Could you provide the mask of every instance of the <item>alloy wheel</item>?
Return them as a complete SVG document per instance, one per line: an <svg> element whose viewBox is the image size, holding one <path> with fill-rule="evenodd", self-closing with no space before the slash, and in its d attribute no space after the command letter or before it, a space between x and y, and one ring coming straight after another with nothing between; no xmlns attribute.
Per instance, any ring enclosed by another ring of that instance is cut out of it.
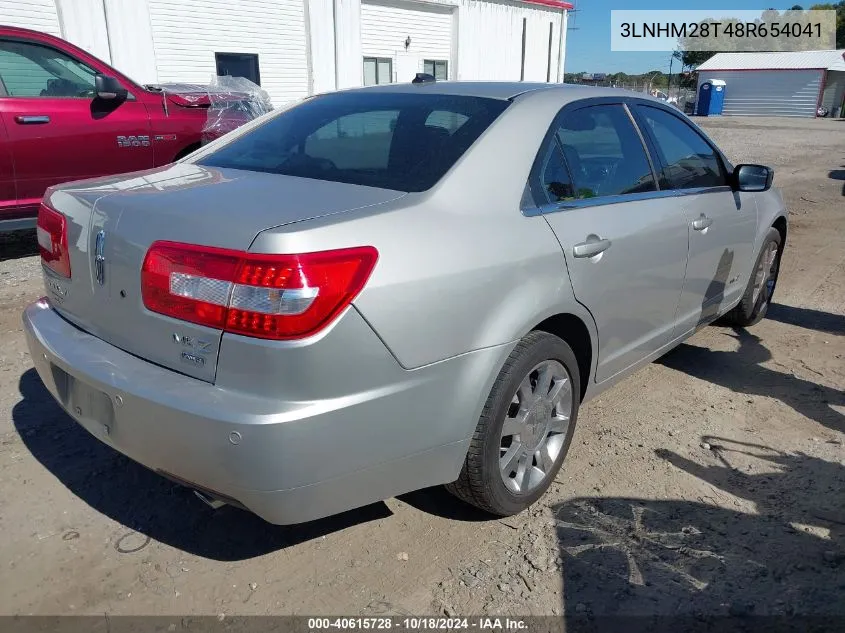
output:
<svg viewBox="0 0 845 633"><path fill-rule="evenodd" d="M503 424L500 442L499 460L500 474L508 490L521 495L529 493L542 484L552 471L563 447L569 427L573 404L573 396L571 378L566 368L557 360L547 360L538 364L525 376L513 396Z"/></svg>

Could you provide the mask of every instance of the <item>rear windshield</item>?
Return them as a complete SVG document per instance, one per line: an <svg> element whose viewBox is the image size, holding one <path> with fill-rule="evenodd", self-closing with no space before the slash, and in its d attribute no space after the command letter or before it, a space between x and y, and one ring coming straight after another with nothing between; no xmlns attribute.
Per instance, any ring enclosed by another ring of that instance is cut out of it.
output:
<svg viewBox="0 0 845 633"><path fill-rule="evenodd" d="M365 92L352 91L329 94L311 99L275 117L199 161L201 165L257 171L376 187L408 192L417 192L429 189L439 180L501 113L509 105L508 101L475 97L405 93Z"/></svg>

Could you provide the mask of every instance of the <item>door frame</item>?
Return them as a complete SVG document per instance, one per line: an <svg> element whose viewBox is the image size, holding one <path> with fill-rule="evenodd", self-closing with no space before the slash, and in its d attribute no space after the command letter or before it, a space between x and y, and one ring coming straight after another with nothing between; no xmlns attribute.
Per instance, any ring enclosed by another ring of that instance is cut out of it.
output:
<svg viewBox="0 0 845 633"><path fill-rule="evenodd" d="M659 101L625 95L627 96L596 97L581 99L568 103L561 108L552 121L546 134L540 144L530 173L528 187L529 195L523 201L521 208L523 215L530 217L564 211L568 209L621 203L625 202L670 197L680 197L725 189L708 187L680 190L661 188L657 166L661 164L659 155L654 147L648 130L643 128L642 119L636 115L636 105L641 104L661 109L679 118L702 136L714 151L729 175L733 170L733 166L724 154L702 130L677 110ZM557 126L563 117L575 111L597 105L623 105L631 118L632 123L640 138L650 164L656 185L655 191L640 193L606 196L555 203L544 203L531 186L542 161L542 151L554 135Z"/></svg>

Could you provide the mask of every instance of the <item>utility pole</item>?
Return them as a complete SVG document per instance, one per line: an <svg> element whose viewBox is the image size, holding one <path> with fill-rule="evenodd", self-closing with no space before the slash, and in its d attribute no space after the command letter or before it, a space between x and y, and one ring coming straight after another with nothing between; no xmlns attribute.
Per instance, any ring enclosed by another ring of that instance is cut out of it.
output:
<svg viewBox="0 0 845 633"><path fill-rule="evenodd" d="M667 97L671 97L672 70L673 69L674 53L670 57L669 74L667 84Z"/></svg>

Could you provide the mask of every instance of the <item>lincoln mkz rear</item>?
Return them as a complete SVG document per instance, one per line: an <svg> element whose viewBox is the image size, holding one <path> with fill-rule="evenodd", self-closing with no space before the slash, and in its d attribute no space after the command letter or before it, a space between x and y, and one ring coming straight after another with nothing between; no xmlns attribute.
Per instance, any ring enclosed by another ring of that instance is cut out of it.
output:
<svg viewBox="0 0 845 633"><path fill-rule="evenodd" d="M444 484L459 497L496 515L516 514L540 498L560 468L572 441L579 405L720 316L746 326L762 318L771 298L786 234L785 211L767 167L733 166L686 117L668 105L629 93L532 84L425 83L352 90L314 97L294 107L266 115L168 167L52 187L44 197L36 227L48 295L25 310L24 323L34 364L46 387L70 416L100 440L136 461L201 493L208 502L238 505L281 525L314 519L425 487Z"/></svg>

